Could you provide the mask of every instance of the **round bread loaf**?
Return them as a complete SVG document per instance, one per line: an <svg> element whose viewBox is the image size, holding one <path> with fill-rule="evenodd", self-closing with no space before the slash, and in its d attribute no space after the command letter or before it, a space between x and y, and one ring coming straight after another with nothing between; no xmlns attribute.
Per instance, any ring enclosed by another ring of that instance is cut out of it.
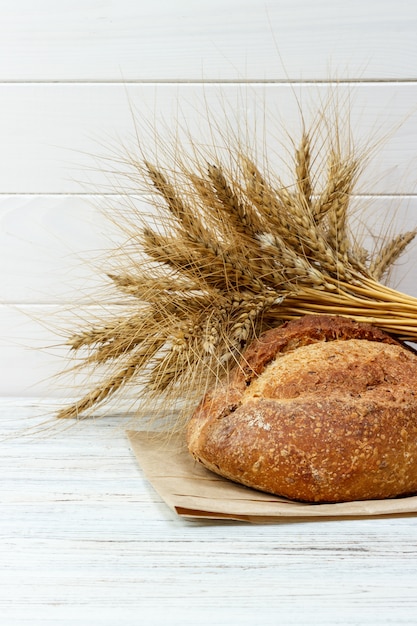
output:
<svg viewBox="0 0 417 626"><path fill-rule="evenodd" d="M188 447L194 458L216 473L242 484L291 499L316 503L388 498L417 493L417 354L377 328L341 317L311 315L289 322L265 333L249 346L227 384L218 386L206 395L189 422L187 434Z"/></svg>

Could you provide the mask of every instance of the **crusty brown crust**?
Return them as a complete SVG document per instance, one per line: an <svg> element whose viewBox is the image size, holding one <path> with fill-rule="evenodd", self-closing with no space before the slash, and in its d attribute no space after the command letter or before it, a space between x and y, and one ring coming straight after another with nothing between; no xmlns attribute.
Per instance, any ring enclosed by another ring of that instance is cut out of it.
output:
<svg viewBox="0 0 417 626"><path fill-rule="evenodd" d="M267 364L278 355L292 351L297 348L317 342L356 339L393 344L399 344L393 338L378 328L366 323L360 323L340 316L316 315L307 315L265 332L260 338L256 340L248 347L242 360L242 368L236 371L245 375L245 380L250 380L255 376L259 376Z"/></svg>
<svg viewBox="0 0 417 626"><path fill-rule="evenodd" d="M189 422L187 437L189 449L195 458L212 470L226 477L249 486L293 499L314 502L335 502L393 497L417 492L417 355L383 332L371 326L332 316L309 316L267 332L249 347L229 383L208 393Z"/></svg>

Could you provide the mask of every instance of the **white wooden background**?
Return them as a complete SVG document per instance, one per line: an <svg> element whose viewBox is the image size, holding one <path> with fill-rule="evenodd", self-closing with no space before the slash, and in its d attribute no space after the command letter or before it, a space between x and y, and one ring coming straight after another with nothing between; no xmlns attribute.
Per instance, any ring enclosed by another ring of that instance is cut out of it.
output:
<svg viewBox="0 0 417 626"><path fill-rule="evenodd" d="M65 430L49 429L52 407L72 391L52 376L63 367L65 351L54 331L71 308L91 307L90 290L101 285L95 267L109 246L109 230L98 209L101 202L118 202L102 172L95 170L97 153L132 136L131 102L139 119L163 119L174 126L179 108L204 141L199 111L202 100L216 112L221 99L245 104L240 115L257 114L265 101L291 127L296 121L294 91L307 106L327 93L329 77L340 79L343 93L352 93L352 126L359 139L386 136L360 185L358 203L371 204L369 221L394 220L399 230L417 225L417 5L409 0L213 0L209 2L186 0L0 0L0 425L2 436L0 444L0 616L4 625L71 624L128 625L181 624L187 620L220 624L417 624L417 520L413 518L321 522L256 526L230 523L188 522L174 517L147 484L133 458L120 420L108 417ZM415 264L417 249L413 247L393 275L396 286L417 296ZM27 434L46 419L48 429L34 437Z"/></svg>

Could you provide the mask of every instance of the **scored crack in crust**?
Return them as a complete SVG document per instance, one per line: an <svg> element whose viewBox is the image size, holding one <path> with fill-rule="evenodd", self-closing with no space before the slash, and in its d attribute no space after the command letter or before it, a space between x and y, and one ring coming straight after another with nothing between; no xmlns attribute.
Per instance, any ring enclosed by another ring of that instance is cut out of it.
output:
<svg viewBox="0 0 417 626"><path fill-rule="evenodd" d="M207 394L190 420L187 435L188 447L193 457L213 471L242 484L292 499L314 502L330 502L393 497L417 492L417 354L376 327L335 316L307 316L266 332L248 348L227 384L217 387Z"/></svg>

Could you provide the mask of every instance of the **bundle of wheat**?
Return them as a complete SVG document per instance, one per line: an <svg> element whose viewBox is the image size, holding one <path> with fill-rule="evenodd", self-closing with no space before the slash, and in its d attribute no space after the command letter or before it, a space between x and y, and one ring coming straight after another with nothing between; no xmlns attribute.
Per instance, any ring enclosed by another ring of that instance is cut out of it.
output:
<svg viewBox="0 0 417 626"><path fill-rule="evenodd" d="M292 318L314 313L335 313L374 324L404 340L415 340L417 336L417 300L387 287L379 281L415 235L415 231L394 237L372 256L362 247L351 231L349 220L350 201L363 162L350 147L344 152L337 128L333 128L333 136L328 137L324 156L320 138L321 161L318 166L315 150L318 143L313 131L304 130L294 152L293 185L285 185L278 177L263 172L240 143L233 154L233 166L196 158L193 168L176 152L174 173L146 161L139 163L132 156L131 163L153 194L158 215L157 226L133 225L124 267L109 276L116 287L137 304L124 316L107 319L71 336L68 343L73 350L88 349L83 367L108 364L111 372L82 399L60 412L59 417L77 417L87 413L132 382L141 381L137 391L141 401L164 398L166 407L182 401L184 415L214 381L225 378L247 344L261 332ZM134 261L130 251L132 246L146 254L144 259Z"/></svg>

